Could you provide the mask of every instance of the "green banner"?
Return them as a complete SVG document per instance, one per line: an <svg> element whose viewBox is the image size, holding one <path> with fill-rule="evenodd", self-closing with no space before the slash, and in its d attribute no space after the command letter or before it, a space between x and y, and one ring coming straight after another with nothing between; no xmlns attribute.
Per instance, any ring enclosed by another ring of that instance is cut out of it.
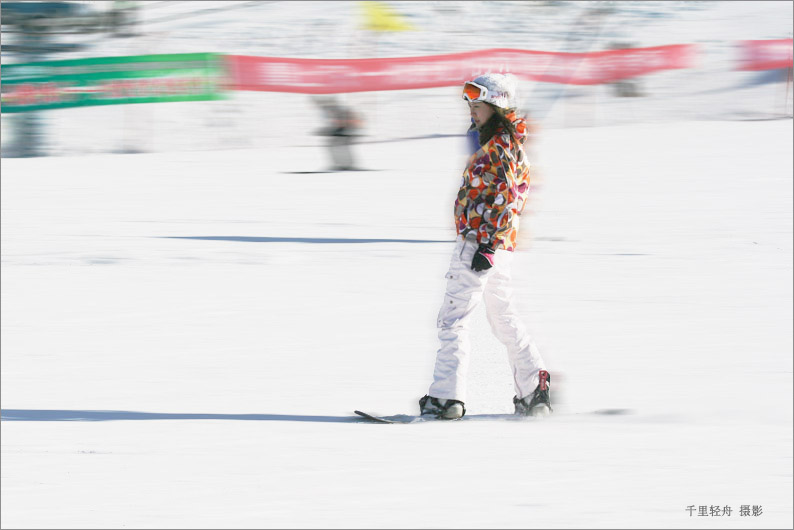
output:
<svg viewBox="0 0 794 530"><path fill-rule="evenodd" d="M10 113L84 106L209 100L221 98L225 75L222 55L209 53L194 53L92 58L3 65L0 71L2 94L2 113Z"/></svg>

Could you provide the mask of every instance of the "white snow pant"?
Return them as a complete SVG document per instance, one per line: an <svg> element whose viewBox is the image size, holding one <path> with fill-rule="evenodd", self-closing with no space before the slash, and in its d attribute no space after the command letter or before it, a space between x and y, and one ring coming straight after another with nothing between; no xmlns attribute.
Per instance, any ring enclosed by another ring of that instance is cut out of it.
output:
<svg viewBox="0 0 794 530"><path fill-rule="evenodd" d="M494 267L477 273L470 268L478 244L471 233L468 239L458 236L448 272L446 292L437 323L441 345L437 353L433 380L428 393L431 397L466 401L466 377L470 353L469 326L471 314L483 298L485 302L487 317L494 335L507 347L508 359L512 370L516 395L521 398L532 394L539 382L538 372L546 368L536 346L516 312L512 299L512 290L510 286L510 267L514 253L499 249L494 254Z"/></svg>

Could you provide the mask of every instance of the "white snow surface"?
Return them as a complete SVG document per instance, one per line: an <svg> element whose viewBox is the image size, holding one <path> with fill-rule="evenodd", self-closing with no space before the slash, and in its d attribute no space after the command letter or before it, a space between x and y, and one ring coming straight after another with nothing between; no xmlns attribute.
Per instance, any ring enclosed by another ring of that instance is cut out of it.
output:
<svg viewBox="0 0 794 530"><path fill-rule="evenodd" d="M717 60L691 70L642 77L646 97L614 98L607 87L524 86L526 101L550 104L530 153L533 185L512 270L518 308L552 372L554 413L546 419L493 419L512 412L513 389L504 347L491 336L483 311L475 314L467 416L463 421L389 425L366 423L352 414L355 408L386 415L414 414L430 383L437 342L435 325L453 243L452 206L465 160L463 136L469 118L456 88L350 95L346 100L367 111L367 135L354 148L364 172L302 174L328 165L317 110L303 94L236 93L229 101L60 110L48 114L51 157L1 160L0 362L2 528L792 528L793 197L794 141L790 117L791 99L784 83L748 85L758 74L730 70L731 39L790 38L792 8L788 2L636 2L623 4L652 13L633 21L641 30L632 35L631 15L603 35L649 45L698 42ZM351 56L361 43L344 31L310 42L304 38L353 9L348 2L313 2L315 17L283 26L279 39L257 29L301 14L308 3L240 3L223 27L229 43L198 27L164 29L128 53L210 51L288 56ZM479 49L475 20L489 31L505 18L467 2L394 2L424 32L382 37L372 55L395 56L393 38L409 56ZM564 1L566 17L553 17L555 3L533 3L545 12L544 25L528 17L503 46L558 50L580 7ZM146 17L177 15L188 3L160 2ZM142 154L113 154L131 132ZM732 516L697 516L700 506L732 507ZM740 516L741 506L762 506L760 516Z"/></svg>
<svg viewBox="0 0 794 530"><path fill-rule="evenodd" d="M6 528L207 528L342 527L347 528L720 527L726 519L690 517L687 505L732 505L731 526L786 529L792 522L792 132L791 120L743 122L696 122L547 131L535 148L544 154L513 269L519 308L555 376L555 414L542 421L468 421L397 425L362 424L351 415L356 408L384 414L413 414L430 381L436 346L435 327L452 242L451 207L463 156L460 137L372 144L358 150L364 166L382 171L288 176L292 160L316 161L326 155L320 148L297 147L193 153L2 159L2 526ZM491 337L483 314L476 315L468 415L512 413L512 388L504 348ZM740 505L763 505L761 517L738 517ZM617 408L625 414L587 414Z"/></svg>

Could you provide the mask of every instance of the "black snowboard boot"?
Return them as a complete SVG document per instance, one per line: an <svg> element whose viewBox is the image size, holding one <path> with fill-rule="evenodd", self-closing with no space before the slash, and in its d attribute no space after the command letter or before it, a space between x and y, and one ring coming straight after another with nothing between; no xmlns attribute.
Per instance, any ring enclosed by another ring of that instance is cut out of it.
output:
<svg viewBox="0 0 794 530"><path fill-rule="evenodd" d="M515 414L527 416L544 416L549 414L552 410L550 403L550 376L547 371L541 370L539 373L540 382L532 394L521 399L514 395L513 401L515 408Z"/></svg>
<svg viewBox="0 0 794 530"><path fill-rule="evenodd" d="M446 399L440 399L426 395L419 400L420 410L420 415L432 415L439 418L448 419L458 419L465 415L465 408L464 403L458 400Z"/></svg>

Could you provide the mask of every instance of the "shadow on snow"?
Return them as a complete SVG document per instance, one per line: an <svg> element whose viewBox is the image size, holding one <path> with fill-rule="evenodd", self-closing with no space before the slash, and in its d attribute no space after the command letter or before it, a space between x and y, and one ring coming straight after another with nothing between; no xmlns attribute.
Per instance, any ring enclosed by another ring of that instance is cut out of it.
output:
<svg viewBox="0 0 794 530"><path fill-rule="evenodd" d="M324 244L351 244L374 243L452 243L455 241L447 240L429 240L395 239L337 238L314 238L292 237L257 237L235 236L165 236L159 238L172 239L219 241L249 242L258 243L301 243Z"/></svg>
<svg viewBox="0 0 794 530"><path fill-rule="evenodd" d="M344 423L357 422L361 419L353 416L290 415L274 414L225 414L203 413L158 413L127 411L99 410L48 410L26 409L3 409L0 413L1 421L78 421L87 422L129 420L216 420L273 421L318 422Z"/></svg>
<svg viewBox="0 0 794 530"><path fill-rule="evenodd" d="M0 413L1 421L27 421L31 422L52 421L92 422L111 421L148 420L224 420L247 421L275 421L337 423L369 423L369 420L356 416L335 416L280 414L231 414L209 413L163 413L105 410L21 409L3 409ZM535 418L528 418L511 414L468 414L462 420L479 421L497 420L520 421ZM604 409L575 414L575 416L620 416L634 414L631 409ZM399 414L398 416L382 416L398 423L415 423L418 417Z"/></svg>

